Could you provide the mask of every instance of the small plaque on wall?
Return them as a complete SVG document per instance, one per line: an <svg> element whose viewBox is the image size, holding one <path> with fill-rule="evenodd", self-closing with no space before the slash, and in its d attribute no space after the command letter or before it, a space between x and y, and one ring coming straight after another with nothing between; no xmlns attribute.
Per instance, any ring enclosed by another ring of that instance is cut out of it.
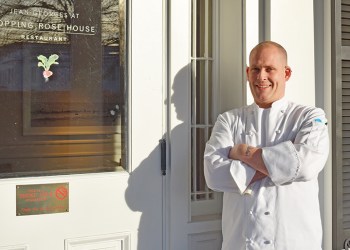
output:
<svg viewBox="0 0 350 250"><path fill-rule="evenodd" d="M69 211L69 183L55 183L51 184L44 184L22 185L16 185L16 216L33 215L42 214L61 213Z"/></svg>

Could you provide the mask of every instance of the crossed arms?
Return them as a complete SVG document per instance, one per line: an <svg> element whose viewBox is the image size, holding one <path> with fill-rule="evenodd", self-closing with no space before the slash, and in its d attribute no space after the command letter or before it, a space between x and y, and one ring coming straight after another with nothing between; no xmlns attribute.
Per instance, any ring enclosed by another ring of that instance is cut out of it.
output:
<svg viewBox="0 0 350 250"><path fill-rule="evenodd" d="M260 148L250 146L246 144L237 144L233 147L232 147L229 153L228 157L233 160L237 160L241 161L245 163L251 167L256 170L256 172L253 178L250 183L252 183L259 180L264 178L269 175L269 174L262 157L262 149Z"/></svg>
<svg viewBox="0 0 350 250"><path fill-rule="evenodd" d="M237 138L241 138L241 130L237 132L235 129L242 128L242 121L236 118L241 114L231 113L225 113L219 116L217 121L213 129L211 139L207 142L204 157L204 169L207 185L213 190L225 192L238 192L243 193L250 184L268 176L275 185L282 185L287 183L313 180L323 168L328 156L328 130L326 125L316 122L320 119L325 119L324 112L319 109L308 110L303 110L297 114L293 113L288 115L292 125L297 124L301 124L283 132L283 139L271 146L260 148L245 144L240 139L237 144Z"/></svg>

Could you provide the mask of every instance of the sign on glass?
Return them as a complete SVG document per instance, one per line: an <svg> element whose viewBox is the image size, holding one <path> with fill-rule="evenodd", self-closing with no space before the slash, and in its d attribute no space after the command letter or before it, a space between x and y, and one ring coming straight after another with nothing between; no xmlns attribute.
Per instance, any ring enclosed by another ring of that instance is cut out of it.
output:
<svg viewBox="0 0 350 250"><path fill-rule="evenodd" d="M40 1L28 0L6 0L0 6L0 115L5 118L0 121L0 176L5 177L15 175L34 175L52 173L111 171L122 164L122 149L126 140L121 138L126 137L125 125L127 90L124 83L125 61L125 7L123 1L111 0L96 1L92 0L61 1L49 0ZM13 149L20 153L14 156Z"/></svg>

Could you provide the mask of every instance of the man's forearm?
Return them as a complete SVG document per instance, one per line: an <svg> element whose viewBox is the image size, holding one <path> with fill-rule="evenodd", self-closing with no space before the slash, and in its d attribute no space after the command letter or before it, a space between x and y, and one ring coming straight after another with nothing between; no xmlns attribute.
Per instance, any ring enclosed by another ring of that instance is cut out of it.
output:
<svg viewBox="0 0 350 250"><path fill-rule="evenodd" d="M231 148L231 149L229 153L229 158L236 160L239 160L245 163L256 170L257 171L267 176L269 175L268 171L262 158L262 149L260 148L250 146L246 144L238 144Z"/></svg>

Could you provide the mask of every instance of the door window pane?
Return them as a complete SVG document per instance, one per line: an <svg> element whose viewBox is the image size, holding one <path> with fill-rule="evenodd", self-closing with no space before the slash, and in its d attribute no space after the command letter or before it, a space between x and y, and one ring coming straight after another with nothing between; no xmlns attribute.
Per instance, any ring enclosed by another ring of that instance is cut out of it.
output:
<svg viewBox="0 0 350 250"><path fill-rule="evenodd" d="M209 139L210 133L213 126L213 86L212 82L213 72L213 63L214 59L212 51L213 37L213 18L214 4L212 0L192 0L192 76L191 85L191 104L192 108L191 113L191 175L191 198L193 202L200 201L210 200L214 198L214 192L207 187L205 182L203 168L203 156L206 141Z"/></svg>
<svg viewBox="0 0 350 250"><path fill-rule="evenodd" d="M127 88L125 82L125 30L125 1L110 0L96 1L92 0L60 1L9 0L3 2L0 7L0 114L2 118L0 122L0 177L29 176L47 174L57 174L114 171L126 167L125 153L127 133Z"/></svg>
<svg viewBox="0 0 350 250"><path fill-rule="evenodd" d="M198 1L192 0L192 42L193 40L192 47L192 57L198 57L196 58L205 57L212 57L212 39L211 41L213 29L212 22L212 12L213 0L196 0Z"/></svg>

